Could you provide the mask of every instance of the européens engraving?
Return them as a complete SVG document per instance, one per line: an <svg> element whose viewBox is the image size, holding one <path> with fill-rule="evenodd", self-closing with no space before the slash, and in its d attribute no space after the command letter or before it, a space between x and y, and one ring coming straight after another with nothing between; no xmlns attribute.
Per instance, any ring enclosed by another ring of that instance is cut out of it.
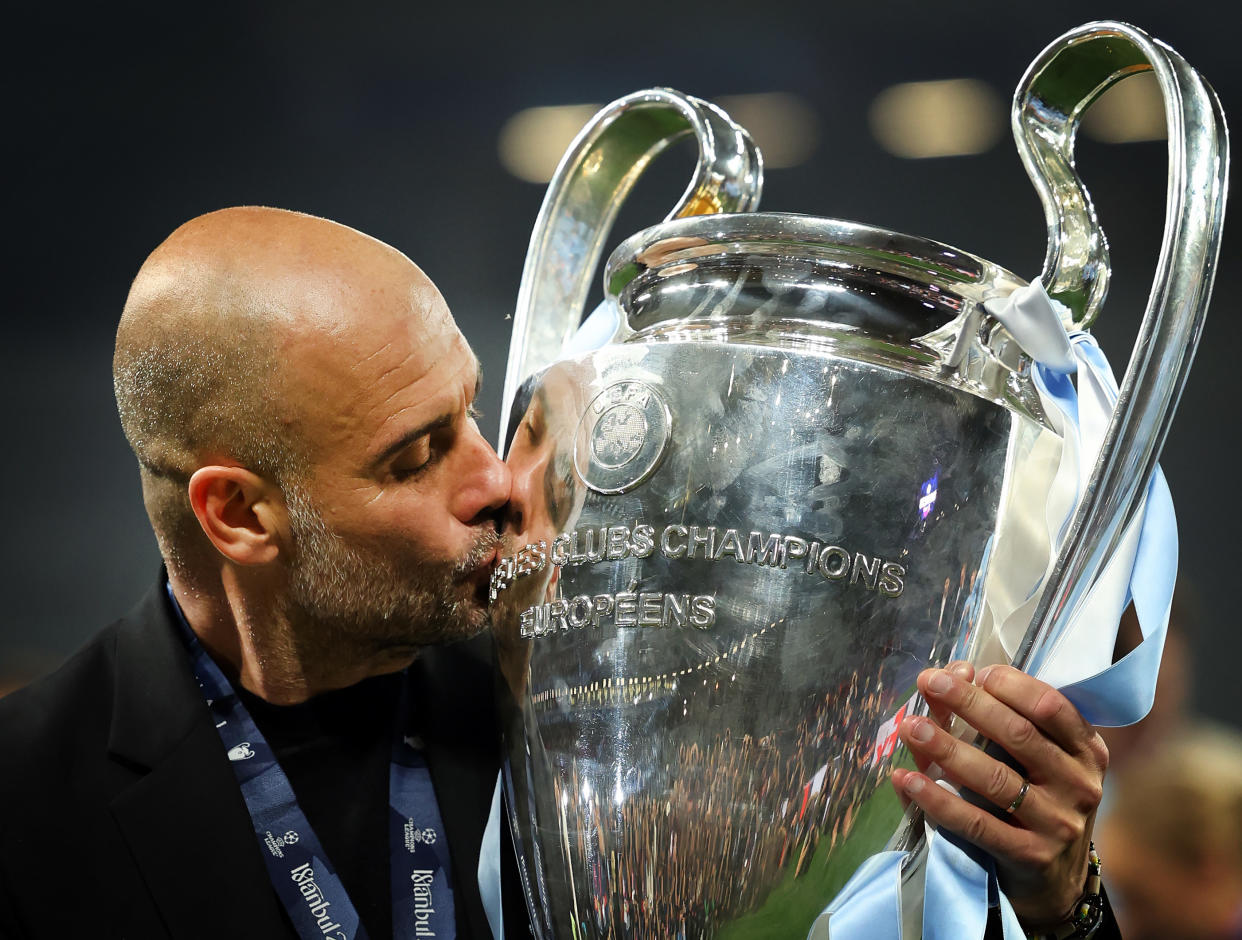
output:
<svg viewBox="0 0 1242 940"><path fill-rule="evenodd" d="M519 633L526 638L546 636L556 632L611 624L617 628L691 628L706 630L714 626L716 619L714 595L697 595L656 592L620 592L615 594L579 595L570 599L557 599L528 608L520 614Z"/></svg>

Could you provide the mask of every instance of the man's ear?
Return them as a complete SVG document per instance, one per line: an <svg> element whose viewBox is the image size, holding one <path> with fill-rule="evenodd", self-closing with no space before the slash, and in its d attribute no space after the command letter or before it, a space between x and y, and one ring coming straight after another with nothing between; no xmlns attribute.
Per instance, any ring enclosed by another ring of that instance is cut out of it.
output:
<svg viewBox="0 0 1242 940"><path fill-rule="evenodd" d="M188 483L188 495L191 507L204 533L220 553L235 564L249 566L271 563L279 555L283 542L284 503L279 487L245 468L233 466L205 466L194 472Z"/></svg>

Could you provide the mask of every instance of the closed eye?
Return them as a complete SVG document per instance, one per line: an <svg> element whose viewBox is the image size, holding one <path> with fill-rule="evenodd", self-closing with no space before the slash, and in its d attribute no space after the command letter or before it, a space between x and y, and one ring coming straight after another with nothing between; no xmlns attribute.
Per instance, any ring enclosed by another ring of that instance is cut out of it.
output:
<svg viewBox="0 0 1242 940"><path fill-rule="evenodd" d="M431 434L426 434L411 442L392 464L391 469L392 476L399 481L407 480L429 467L433 461L434 455Z"/></svg>
<svg viewBox="0 0 1242 940"><path fill-rule="evenodd" d="M406 480L429 468L451 447L455 430L452 416L446 415L404 436L398 443L388 449L389 471L397 481Z"/></svg>

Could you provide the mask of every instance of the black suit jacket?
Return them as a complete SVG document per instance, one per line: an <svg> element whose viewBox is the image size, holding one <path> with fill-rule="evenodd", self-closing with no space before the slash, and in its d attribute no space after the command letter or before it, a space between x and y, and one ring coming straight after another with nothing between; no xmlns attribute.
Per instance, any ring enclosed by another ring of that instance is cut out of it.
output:
<svg viewBox="0 0 1242 940"><path fill-rule="evenodd" d="M247 810L174 625L172 607L161 582L126 617L104 630L57 672L0 700L0 937L278 938L295 936L269 881ZM451 850L459 938L491 938L478 890L477 865L499 763L489 644L483 639L426 651L414 665L416 707L429 717L424 735L426 753ZM520 935L528 924L504 825L502 860L507 936Z"/></svg>

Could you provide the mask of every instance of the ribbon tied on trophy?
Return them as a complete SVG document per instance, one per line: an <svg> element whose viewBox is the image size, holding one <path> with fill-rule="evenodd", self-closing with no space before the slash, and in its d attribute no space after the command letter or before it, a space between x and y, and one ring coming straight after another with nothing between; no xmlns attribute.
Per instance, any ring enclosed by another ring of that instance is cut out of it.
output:
<svg viewBox="0 0 1242 940"><path fill-rule="evenodd" d="M1127 725L1143 718L1151 707L1174 587L1178 539L1171 494L1157 466L1139 506L1096 581L1073 616L1065 619L1032 653L1028 671L1060 689L1092 725L1111 727ZM1025 523L1046 526L1046 540L1024 540L1050 548L1043 556L1011 558L1008 563L1031 576L1029 592L1020 604L991 611L1002 643L1011 656L1016 654L1030 617L1036 590L1047 578L1087 486L1118 399L1118 386L1105 356L1089 332L1067 333L1063 324L1066 312L1037 281L1004 299L986 302L987 311L1003 324L1033 359L1033 376L1063 445L1052 461L1054 482L1040 489L1047 501L1018 501L1039 515ZM896 940L911 934L928 938L983 937L989 907L1000 907L1005 940L1023 940L1025 934L996 881L995 867L983 852L925 826L926 854L891 850L871 857L817 920L809 936L813 940L861 938ZM1144 639L1122 659L1111 662L1121 613L1133 600ZM903 894L918 890L919 878L911 879L904 868L913 862L922 866L921 934L902 924L902 912L912 906Z"/></svg>

